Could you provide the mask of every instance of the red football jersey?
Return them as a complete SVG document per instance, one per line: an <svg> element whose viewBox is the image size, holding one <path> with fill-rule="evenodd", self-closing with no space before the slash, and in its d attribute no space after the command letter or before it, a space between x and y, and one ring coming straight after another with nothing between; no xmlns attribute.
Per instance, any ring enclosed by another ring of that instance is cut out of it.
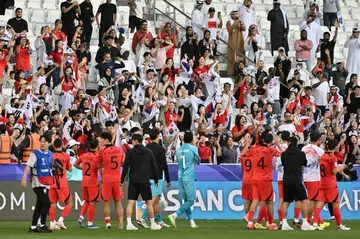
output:
<svg viewBox="0 0 360 239"><path fill-rule="evenodd" d="M93 152L88 152L79 157L75 163L78 165L82 164L82 176L83 174L82 181L82 186L85 187L94 187L98 186L98 174L97 161L97 157L95 153Z"/></svg>
<svg viewBox="0 0 360 239"><path fill-rule="evenodd" d="M242 168L243 175L242 182L245 183L252 183L253 179L253 175L255 164L256 158L257 158L255 154L256 154L256 146L251 148L244 154L246 155L242 156L241 156L240 160Z"/></svg>
<svg viewBox="0 0 360 239"><path fill-rule="evenodd" d="M63 152L53 152L52 156L53 158L53 162L57 159L61 161L62 163L63 169L62 174L59 178L60 186L60 188L68 188L67 174L66 176L66 174L67 170L71 170L72 169L72 165L70 160L70 156L67 153ZM58 188L56 182L54 182L51 186L51 188Z"/></svg>
<svg viewBox="0 0 360 239"><path fill-rule="evenodd" d="M337 157L333 154L327 154L327 153L322 156L321 157L319 162L320 168L320 176L321 176L319 188L334 188L337 186L336 181L336 175L332 173L332 170L337 168Z"/></svg>
<svg viewBox="0 0 360 239"><path fill-rule="evenodd" d="M102 164L103 166L103 171L102 182L104 183L115 182L119 182L120 184L121 174L121 168L123 165L124 159L125 157L123 152L122 149L116 146L111 145L107 145L102 148L98 153L97 159L97 163Z"/></svg>
<svg viewBox="0 0 360 239"><path fill-rule="evenodd" d="M273 157L278 157L282 154L277 149L272 147L259 146L257 147L256 148L256 154L254 165L254 171L253 173L254 177L254 181L271 181L273 180L272 167L272 163Z"/></svg>

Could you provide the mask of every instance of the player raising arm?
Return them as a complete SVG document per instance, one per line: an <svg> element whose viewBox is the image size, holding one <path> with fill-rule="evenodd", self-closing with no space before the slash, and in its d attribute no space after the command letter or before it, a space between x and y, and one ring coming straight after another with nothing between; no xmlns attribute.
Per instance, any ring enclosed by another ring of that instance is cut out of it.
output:
<svg viewBox="0 0 360 239"><path fill-rule="evenodd" d="M111 144L112 140L112 135L107 132L103 132L99 137L100 144L105 146L98 152L97 159L97 167L103 170L102 175L102 197L104 201L104 215L105 219L106 229L111 229L110 206L110 201L112 197L114 201L116 208L117 215L119 223L118 228L123 230L123 210L121 200L123 197L122 189L120 185L121 172L121 168L123 164L124 158L124 154L121 148L118 147Z"/></svg>
<svg viewBox="0 0 360 239"><path fill-rule="evenodd" d="M178 210L174 213L168 216L171 223L176 228L176 218L185 212L190 222L191 228L196 228L198 227L195 223L192 216L191 207L194 203L196 199L195 170L195 166L200 164L201 160L198 154L198 149L194 146L190 144L193 142L193 135L190 131L186 131L184 135L184 144L176 150L176 155L178 162L178 179L180 195L181 199L185 201Z"/></svg>
<svg viewBox="0 0 360 239"><path fill-rule="evenodd" d="M337 223L337 230L349 230L351 229L342 225L342 220L339 205L340 200L339 193L336 181L336 176L337 172L342 172L343 168L339 165L337 165L337 158L334 154L335 149L338 144L338 140L330 140L326 142L325 147L326 152L320 159L319 163L320 165L320 175L321 177L319 187L319 192L316 198L317 201L314 212L314 227L320 230L324 230L318 226L319 219L321 210L324 206L325 203L332 203L334 215Z"/></svg>
<svg viewBox="0 0 360 239"><path fill-rule="evenodd" d="M89 144L89 151L81 156L80 158L75 161L74 167L82 170L82 198L85 202L81 210L80 216L78 220L80 227L84 228L84 216L88 210L89 211L87 228L94 229L100 228L93 224L94 218L96 211L96 204L100 198L99 191L98 174L97 161L96 153L98 149L99 143L97 139L89 141L88 146Z"/></svg>

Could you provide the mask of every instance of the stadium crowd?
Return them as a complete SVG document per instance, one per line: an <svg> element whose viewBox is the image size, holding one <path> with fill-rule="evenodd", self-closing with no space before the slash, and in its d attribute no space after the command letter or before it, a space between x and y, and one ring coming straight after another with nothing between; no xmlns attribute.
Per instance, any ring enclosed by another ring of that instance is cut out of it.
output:
<svg viewBox="0 0 360 239"><path fill-rule="evenodd" d="M255 7L251 0L245 0L232 12L228 21L223 23L221 11L217 14L211 0L195 1L191 22L183 36L179 27L169 22L163 24L157 32L150 32L144 16L144 9L149 6L142 0L130 0L129 31L134 33L130 50L123 46L125 39L125 29L117 26L117 6L108 0L97 9L93 8L90 0L81 2L69 0L60 3L61 19L56 20L55 27L42 26L32 50L27 34L29 30L27 21L22 18L24 9L15 8L16 16L0 27L0 74L2 89L2 99L0 133L0 164L18 163L27 164L32 151L40 148L40 137L46 136L57 142L50 149L64 150L69 154L72 165L76 165L78 158L88 152L89 142L101 136L127 153L133 147L132 136L140 134L144 137L142 144L146 145L155 138L150 136L154 129L161 131L159 143L166 151L166 162L176 163L175 151L184 143L184 132L191 131L202 163L211 164L240 164L242 151L247 145L246 135L253 135L259 144L263 132L275 134L286 131L299 137L299 148L310 144L310 132L316 131L321 134L320 147L328 140L338 139L335 155L339 164L344 164L344 170L337 174L338 181L357 181L357 175L353 165L360 164L359 134L360 130L360 87L358 79L360 69L358 65L359 29L354 28L351 37L344 43L349 49L347 62L334 62L337 33L342 24L338 1L324 0L323 9L313 2L306 2L300 37L295 43L296 56L293 60L287 57L289 25L286 14L278 0L274 0L273 9L269 11L267 18L271 23L271 50L278 52L272 67L265 69L263 52L266 48L265 40L257 28ZM218 32L224 23L229 34L228 65L227 73L233 80L222 85L218 64ZM94 21L99 29L98 51L95 56L89 51ZM97 89L87 89L90 67L95 67L99 73ZM74 168L67 176L68 180L81 177L81 170ZM320 35L321 18L330 31ZM34 50L38 56L36 62L31 62L31 55ZM175 52L181 50L181 59L174 58ZM92 57L97 62L95 66L90 64ZM104 137L103 132L111 133L111 137ZM335 28L335 33L331 37L330 28ZM175 62L180 62L180 68L175 68Z"/></svg>

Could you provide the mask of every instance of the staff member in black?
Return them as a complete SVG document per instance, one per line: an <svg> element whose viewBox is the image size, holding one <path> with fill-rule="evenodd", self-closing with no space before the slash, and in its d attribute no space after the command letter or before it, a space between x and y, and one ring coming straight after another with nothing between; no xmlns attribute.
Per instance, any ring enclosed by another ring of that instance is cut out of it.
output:
<svg viewBox="0 0 360 239"><path fill-rule="evenodd" d="M117 8L115 4L111 3L113 1L111 0L106 0L106 2L100 5L96 14L95 17L99 30L99 45L97 46L101 47L103 45L102 43L103 35L111 26L115 26L117 23ZM101 13L101 22L99 22L99 16Z"/></svg>
<svg viewBox="0 0 360 239"><path fill-rule="evenodd" d="M25 169L21 183L22 188L27 188L27 177L29 172L31 172L31 176L32 188L36 195L36 203L33 215L31 227L29 229L28 233L51 233L52 231L47 227L46 223L46 219L49 211L50 205L50 201L48 195L49 188L53 181L52 173L51 172L53 167L52 160L52 153L48 150L52 140L50 136L46 135L42 135L40 138L40 149L35 151L30 155L29 160ZM41 224L38 229L37 224L39 217L41 220Z"/></svg>
<svg viewBox="0 0 360 239"><path fill-rule="evenodd" d="M306 231L315 230L315 228L308 223L306 218L308 211L308 199L306 191L302 181L302 167L307 166L307 160L304 152L300 151L298 147L298 137L291 137L289 141L289 145L286 151L281 154L281 159L282 165L284 169L283 182L283 192L284 196L282 209L283 215L282 230L294 230L289 225L287 221L287 211L290 203L294 201L300 201L303 218L302 222L301 229Z"/></svg>
<svg viewBox="0 0 360 239"><path fill-rule="evenodd" d="M80 25L82 25L84 30L83 31L84 39L88 46L90 45L91 38L93 30L92 23L94 20L93 7L90 1L91 0L86 0L80 4L81 15L79 15Z"/></svg>
<svg viewBox="0 0 360 239"><path fill-rule="evenodd" d="M63 29L62 27L63 32L67 35L67 43L70 48L72 44L72 40L76 31L75 23L74 22L76 18L77 20L77 14L81 15L81 10L80 10L78 1L67 0L67 1L61 3L60 7L61 9L61 18L63 25Z"/></svg>
<svg viewBox="0 0 360 239"><path fill-rule="evenodd" d="M154 216L154 212L152 202L152 196L150 184L150 174L154 175L153 176L154 182L157 187L158 181L158 170L153 153L148 149L142 145L143 136L139 134L134 134L132 137L132 141L134 148L129 151L126 155L121 178L121 187L125 180L126 175L129 174L128 201L126 211L127 223L126 230L137 230L139 229L132 224L131 219L133 208L135 202L138 198L140 194L142 198L146 203L147 209L151 224L151 230L160 230L161 226L155 223Z"/></svg>

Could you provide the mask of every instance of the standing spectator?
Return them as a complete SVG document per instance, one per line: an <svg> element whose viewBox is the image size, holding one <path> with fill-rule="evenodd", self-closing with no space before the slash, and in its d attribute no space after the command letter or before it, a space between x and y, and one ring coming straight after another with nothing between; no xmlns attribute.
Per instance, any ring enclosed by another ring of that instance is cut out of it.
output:
<svg viewBox="0 0 360 239"><path fill-rule="evenodd" d="M99 47L103 46L102 45L103 34L112 26L116 25L117 23L117 10L116 5L111 3L113 1L111 0L106 0L106 2L100 5L97 12L95 16L96 20L99 30ZM101 13L101 22L99 22L99 16Z"/></svg>
<svg viewBox="0 0 360 239"><path fill-rule="evenodd" d="M206 136L202 135L201 134L200 139L198 142L197 149L198 147L199 154L201 161L202 165L204 163L208 163L212 164L212 154L210 146L209 147L210 143L206 140Z"/></svg>
<svg viewBox="0 0 360 239"><path fill-rule="evenodd" d="M335 26L335 22L337 18L337 12L338 12L342 11L340 9L339 0L323 0L323 12L324 26L327 26L331 32L331 27L334 26Z"/></svg>
<svg viewBox="0 0 360 239"><path fill-rule="evenodd" d="M80 5L80 9L81 13L79 16L79 22L80 24L83 28L83 34L85 41L89 46L90 44L91 38L93 30L92 24L94 21L93 7L90 1L91 0L84 0Z"/></svg>
<svg viewBox="0 0 360 239"><path fill-rule="evenodd" d="M217 52L217 46L216 41L211 39L210 36L211 34L209 30L205 30L204 33L204 37L203 39L199 41L198 45L199 47L200 55L203 56L206 50L208 50L212 51L212 55L215 56Z"/></svg>
<svg viewBox="0 0 360 239"><path fill-rule="evenodd" d="M244 24L239 18L239 12L237 11L232 11L230 14L230 18L228 22L226 23L226 27L229 34L228 43L229 44L228 51L228 65L227 63L228 71L228 75L230 76L234 74L234 63L237 55L241 57L245 55L244 44L243 32L246 31L245 25ZM230 47L234 48L233 49L237 50L237 52L231 49Z"/></svg>
<svg viewBox="0 0 360 239"><path fill-rule="evenodd" d="M28 25L27 21L22 18L23 12L24 11L20 8L17 8L15 11L16 16L15 17L8 20L7 25L11 26L11 28L16 32L14 33L21 34L26 34L28 31Z"/></svg>
<svg viewBox="0 0 360 239"><path fill-rule="evenodd" d="M30 46L30 41L24 36L21 38L20 45L17 46L16 51L16 70L22 70L25 72L25 76L26 78L30 76L30 56L32 52L32 50Z"/></svg>
<svg viewBox="0 0 360 239"><path fill-rule="evenodd" d="M357 27L353 28L353 29L351 37L347 39L344 45L344 47L348 48L347 64L348 72L349 70L349 75L356 74L356 75L360 75L359 58L360 51L360 47L359 30ZM358 83L359 85L359 80Z"/></svg>
<svg viewBox="0 0 360 239"><path fill-rule="evenodd" d="M136 31L136 32L133 37L132 44L132 50L136 55L136 48L138 44L141 40L142 39L146 36L150 43L152 41L154 37L153 37L152 33L148 31L148 23L146 20L142 20L140 24L141 24L141 26L140 30Z"/></svg>
<svg viewBox="0 0 360 239"><path fill-rule="evenodd" d="M155 47L151 49L151 53L149 57L149 62L147 65L151 64L150 63L151 55L154 59L154 64L151 63L156 71L157 71L159 74L161 70L165 63L167 58L166 55L167 51L173 47L173 43L170 41L166 42L160 39L154 39L153 41ZM142 79L141 75L147 71L147 68L144 68L143 71L140 71L140 76Z"/></svg>
<svg viewBox="0 0 360 239"><path fill-rule="evenodd" d="M53 32L53 33L56 37L58 39L62 41L62 42L66 42L67 40L66 34L62 31L63 24L61 20L59 19L58 18L55 22L55 27L52 32Z"/></svg>
<svg viewBox="0 0 360 239"><path fill-rule="evenodd" d="M316 73L316 77L312 81L313 95L315 99L316 106L320 109L322 113L325 113L325 110L328 104L328 94L330 93L330 89L328 81L323 74L323 70L321 69L317 69Z"/></svg>
<svg viewBox="0 0 360 239"><path fill-rule="evenodd" d="M112 61L116 61L114 60L118 57L121 57L119 49L113 46L113 44L114 38L110 36L106 36L104 39L105 41L105 45L100 47L97 52L95 60L97 63L101 63L103 61L105 53L110 53Z"/></svg>
<svg viewBox="0 0 360 239"><path fill-rule="evenodd" d="M286 14L285 14L284 10L280 8L280 3L278 0L274 0L273 7L273 9L269 11L267 18L267 20L271 22L270 32L271 38L271 52L278 50L279 47L284 47L286 54L288 53L289 49L287 37L289 30L289 25Z"/></svg>
<svg viewBox="0 0 360 239"><path fill-rule="evenodd" d="M158 36L160 36L160 39L162 39L166 42L172 41L170 42L172 42L174 46L167 51L167 58L172 58L174 57L174 53L179 40L180 40L180 30L178 25L175 25L175 31L176 35L173 34L171 29L172 29L171 23L169 22L167 22L162 29L160 28Z"/></svg>
<svg viewBox="0 0 360 239"><path fill-rule="evenodd" d="M259 54L261 51L265 49L265 38L259 34L258 30L256 25L251 25L248 30L247 38L245 42L245 51L249 52L248 53L248 58L249 58L255 62L257 62L258 59L263 60L263 57L260 57Z"/></svg>
<svg viewBox="0 0 360 239"><path fill-rule="evenodd" d="M144 12L146 5L144 0L129 0L128 4L130 8L129 21L129 28L131 29L131 33L134 33L134 29L136 28L137 32L140 28L140 23L143 18Z"/></svg>
<svg viewBox="0 0 360 239"><path fill-rule="evenodd" d="M186 53L188 59L193 59L196 61L197 61L199 56L198 41L197 35L193 35L193 36L184 42L181 47L181 59L183 59Z"/></svg>
<svg viewBox="0 0 360 239"><path fill-rule="evenodd" d="M64 56L63 47L63 42L59 39L55 41L55 47L53 51L51 53L52 60L54 64L62 65L62 57ZM55 88L60 82L60 69L58 68L54 70L52 74L53 84L53 88ZM50 79L47 79L47 86L50 87Z"/></svg>
<svg viewBox="0 0 360 239"><path fill-rule="evenodd" d="M47 56L50 56L52 50L53 44L54 46L53 41L57 39L55 35L53 35L51 29L47 26L45 26L41 28L41 34L35 41L35 47L37 55L37 60L36 67L39 67L42 63L47 65Z"/></svg>
<svg viewBox="0 0 360 239"><path fill-rule="evenodd" d="M313 47L313 43L312 41L307 39L307 32L306 30L302 30L301 33L301 38L300 40L296 40L294 44L294 47L296 51L296 60L298 60L300 59L304 61L307 67L307 69L311 69L311 63L310 65L311 57L311 50Z"/></svg>
<svg viewBox="0 0 360 239"><path fill-rule="evenodd" d="M314 19L315 22L320 25L320 21L323 15L323 13L319 8L318 4L317 4L314 2L310 1L308 7L309 5L309 9L304 11L303 16L303 21L307 21L309 15L313 15Z"/></svg>
<svg viewBox="0 0 360 239"><path fill-rule="evenodd" d="M191 25L195 34L197 34L198 39L202 39L203 37L203 33L202 28L204 19L204 15L202 11L201 11L203 6L203 2L198 0L195 4L194 9L191 16Z"/></svg>
<svg viewBox="0 0 360 239"><path fill-rule="evenodd" d="M352 89L349 89L346 101L346 103L348 106L348 111L347 109L348 114L350 114L352 113L356 115L359 108L360 102L360 86L356 86Z"/></svg>
<svg viewBox="0 0 360 239"><path fill-rule="evenodd" d="M281 111L280 98L280 82L284 81L284 76L281 70L280 71L280 76L276 76L275 73L276 73L276 69L272 67L268 70L269 75L264 81L265 84L267 84L268 94L268 102L270 102L273 108L273 113L277 115L280 115Z"/></svg>
<svg viewBox="0 0 360 239"><path fill-rule="evenodd" d="M213 7L212 2L212 0L205 0L202 5L203 5L202 7L202 11L204 18L208 15L208 12L211 7Z"/></svg>
<svg viewBox="0 0 360 239"><path fill-rule="evenodd" d="M345 63L343 62L339 62L335 64L331 72L331 76L333 79L333 84L337 87L339 88L339 94L343 96L345 95L345 87L346 79L348 75L349 72L348 71L345 67Z"/></svg>
<svg viewBox="0 0 360 239"><path fill-rule="evenodd" d="M300 30L306 30L307 34L307 38L312 41L313 45L313 47L311 50L311 59L310 57L311 62L310 65L312 67L307 70L313 69L312 68L315 62L316 56L316 50L317 50L320 39L320 35L321 31L320 30L320 25L315 21L316 17L316 14L313 12L309 12L309 14L307 20L301 23L300 26Z"/></svg>
<svg viewBox="0 0 360 239"><path fill-rule="evenodd" d="M63 30L64 32L67 36L67 44L70 48L72 44L72 39L74 35L76 30L74 21L77 19L77 14L81 15L81 10L80 10L78 1L67 0L67 1L61 3L60 7L61 9L61 18L63 25L64 23Z"/></svg>
<svg viewBox="0 0 360 239"><path fill-rule="evenodd" d="M333 38L330 42L330 36L331 36L329 32L325 32L323 35L323 39L320 43L320 50L321 56L320 54L321 61L328 62L327 56L325 52L326 49L329 49L330 53L331 60L331 64L333 64L334 58L334 49L337 41L338 29L338 21L336 21L335 24L335 33Z"/></svg>
<svg viewBox="0 0 360 239"><path fill-rule="evenodd" d="M245 26L246 30L247 29L252 25L257 24L256 18L256 14L255 10L251 8L252 2L252 0L244 0L242 5L241 5L239 9L240 19L241 20L244 22ZM248 38L247 37L247 31L245 31L244 35L244 39Z"/></svg>
<svg viewBox="0 0 360 239"><path fill-rule="evenodd" d="M221 29L223 24L222 22L222 18L220 14L218 14L218 17L215 17L215 8L211 7L208 12L208 17L205 18L203 24L203 30L209 30L210 32L210 39L215 40L217 40L216 39L219 29ZM220 13L219 11L218 13Z"/></svg>
<svg viewBox="0 0 360 239"><path fill-rule="evenodd" d="M0 79L4 78L3 77L4 71L5 69L8 65L9 60L13 53L13 48L15 43L14 41L10 41L8 45L10 49L9 48L9 52L5 57L4 51L2 50L0 50Z"/></svg>

